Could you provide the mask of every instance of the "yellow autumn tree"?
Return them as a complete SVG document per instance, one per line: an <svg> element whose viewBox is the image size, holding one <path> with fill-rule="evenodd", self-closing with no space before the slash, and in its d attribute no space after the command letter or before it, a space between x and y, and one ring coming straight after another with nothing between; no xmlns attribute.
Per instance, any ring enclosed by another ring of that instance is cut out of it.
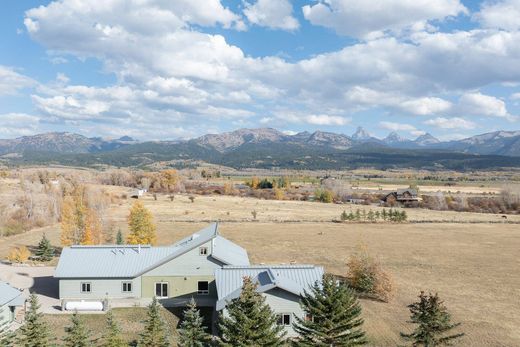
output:
<svg viewBox="0 0 520 347"><path fill-rule="evenodd" d="M72 196L68 196L64 198L61 210L61 234L60 238L62 246L68 246L79 243L82 241L84 234L86 209L80 196L74 195Z"/></svg>
<svg viewBox="0 0 520 347"><path fill-rule="evenodd" d="M152 245L156 243L156 227L153 221L153 217L151 213L140 201L136 201L132 206L128 218L128 222L130 233L127 238L127 242L130 244L152 244Z"/></svg>
<svg viewBox="0 0 520 347"><path fill-rule="evenodd" d="M100 244L104 242L103 232L102 227L101 221L94 209L87 209L85 221L85 227L82 239L81 244L86 245Z"/></svg>
<svg viewBox="0 0 520 347"><path fill-rule="evenodd" d="M7 257L9 261L18 263L22 263L28 260L31 255L31 254L27 247L25 246L20 246L22 247L18 247L11 249Z"/></svg>

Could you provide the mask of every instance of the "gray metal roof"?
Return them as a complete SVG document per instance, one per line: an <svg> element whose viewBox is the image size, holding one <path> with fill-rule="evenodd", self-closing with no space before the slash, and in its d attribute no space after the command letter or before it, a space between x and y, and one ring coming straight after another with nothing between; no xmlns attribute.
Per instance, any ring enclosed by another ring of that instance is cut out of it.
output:
<svg viewBox="0 0 520 347"><path fill-rule="evenodd" d="M218 225L215 223L185 238L170 246L160 247L152 247L148 245L107 245L85 246L72 246L63 249L54 277L60 278L131 278L136 277L157 267L205 243L214 239L218 249L217 255L219 260L226 264L231 264L242 265L248 258L244 249L218 235Z"/></svg>
<svg viewBox="0 0 520 347"><path fill-rule="evenodd" d="M244 277L251 277L254 282L258 283L257 292L263 293L274 288L279 288L299 296L303 291L322 279L324 271L322 267L311 265L280 265L264 266L256 265L254 266L225 266L220 269L216 269L215 276L218 298L216 307L218 311L224 308L228 302L240 295Z"/></svg>
<svg viewBox="0 0 520 347"><path fill-rule="evenodd" d="M6 282L0 280L0 306L8 305L11 306L19 306L23 305L24 299L21 291L13 287Z"/></svg>

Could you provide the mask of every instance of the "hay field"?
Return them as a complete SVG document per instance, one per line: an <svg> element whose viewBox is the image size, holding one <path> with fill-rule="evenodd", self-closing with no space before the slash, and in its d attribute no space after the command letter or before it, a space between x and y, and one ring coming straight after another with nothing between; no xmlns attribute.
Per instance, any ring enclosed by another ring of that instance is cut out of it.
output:
<svg viewBox="0 0 520 347"><path fill-rule="evenodd" d="M158 239L161 244L171 243L205 226L209 220L223 219L220 229L224 236L245 247L253 263L310 263L322 265L330 272L344 274L346 260L359 244L365 244L371 253L379 258L392 275L396 286L395 298L389 303L362 300L367 331L373 346L394 346L400 342L399 331L407 331L408 305L421 290L438 291L452 312L455 320L463 322L463 331L467 334L461 346L520 346L520 260L518 251L520 247L520 226L516 224L491 224L484 221L499 220L499 216L480 214L453 212L453 217L461 221L477 219L483 223L476 224L464 223L346 224L328 222L349 206L306 202L271 201L221 196L196 196L194 204L186 196L177 194L173 203L165 196L159 196L156 202L150 195L144 198L145 205L154 213L158 227ZM55 225L0 240L0 255L4 255L11 245L35 245L44 231L56 245L59 238L59 226ZM126 233L126 217L131 200L123 200L109 209L108 216ZM422 218L446 220L450 212L408 209L410 219ZM258 221L252 221L251 212L255 208L258 212ZM292 221L283 224L277 221Z"/></svg>

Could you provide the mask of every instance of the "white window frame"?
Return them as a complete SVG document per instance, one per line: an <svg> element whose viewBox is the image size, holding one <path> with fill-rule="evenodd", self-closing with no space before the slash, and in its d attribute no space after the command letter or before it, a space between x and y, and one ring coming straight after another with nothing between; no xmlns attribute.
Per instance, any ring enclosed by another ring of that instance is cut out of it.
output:
<svg viewBox="0 0 520 347"><path fill-rule="evenodd" d="M122 284L122 289L121 287L122 293L132 293L133 291L133 282L131 281L123 281ZM128 285L130 285L130 290L128 290ZM125 290L125 285L126 283L127 290Z"/></svg>
<svg viewBox="0 0 520 347"><path fill-rule="evenodd" d="M282 326L286 326L284 327L291 326L292 322L292 314L290 313L278 313L277 316L277 325ZM289 323L287 324L285 324L285 316L289 317ZM279 321L281 317L281 323L280 325Z"/></svg>
<svg viewBox="0 0 520 347"><path fill-rule="evenodd" d="M155 282L154 285L154 292L156 297L159 298L168 298L169 290L169 282ZM161 294L165 294L162 291L163 288L162 285L166 284L166 296L157 296L157 285L160 284L161 284Z"/></svg>
<svg viewBox="0 0 520 347"><path fill-rule="evenodd" d="M204 256L208 255L208 247L199 247L199 254L200 256Z"/></svg>
<svg viewBox="0 0 520 347"><path fill-rule="evenodd" d="M200 295L209 295L209 281L198 281L197 284L197 294ZM201 283L203 282L207 283L207 285L208 289L206 290L199 290L199 284Z"/></svg>
<svg viewBox="0 0 520 347"><path fill-rule="evenodd" d="M92 283L90 282L80 282L80 292L85 294L92 293ZM88 285L88 290L84 290L84 286Z"/></svg>

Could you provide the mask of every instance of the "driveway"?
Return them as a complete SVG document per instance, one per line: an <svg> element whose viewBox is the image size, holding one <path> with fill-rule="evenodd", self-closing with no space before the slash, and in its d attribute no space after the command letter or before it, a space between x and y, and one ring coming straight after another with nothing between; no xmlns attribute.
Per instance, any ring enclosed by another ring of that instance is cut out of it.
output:
<svg viewBox="0 0 520 347"><path fill-rule="evenodd" d="M59 282L53 277L55 268L47 266L25 266L11 265L0 263L0 280L6 281L12 286L24 291L26 296L29 296L29 292L37 293L41 306L41 312L46 313L61 313L59 295Z"/></svg>

